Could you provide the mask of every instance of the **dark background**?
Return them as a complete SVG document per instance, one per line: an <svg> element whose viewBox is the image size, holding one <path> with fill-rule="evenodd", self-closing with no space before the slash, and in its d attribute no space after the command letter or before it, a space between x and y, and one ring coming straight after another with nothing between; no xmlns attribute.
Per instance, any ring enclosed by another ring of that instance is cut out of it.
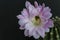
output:
<svg viewBox="0 0 60 40"><path fill-rule="evenodd" d="M23 4L27 1L26 0L0 0L0 40L34 40L34 38L33 37L29 38L24 36L24 31L19 30L18 19L16 17L19 13L20 15L20 10L21 12L24 7L25 9L25 4ZM41 3L45 3L47 7L48 6L53 10L51 11L54 16L59 16L60 18L60 0L36 0L37 1L37 2L43 4ZM28 1L30 1L33 5L33 3L35 0L29 0Z"/></svg>

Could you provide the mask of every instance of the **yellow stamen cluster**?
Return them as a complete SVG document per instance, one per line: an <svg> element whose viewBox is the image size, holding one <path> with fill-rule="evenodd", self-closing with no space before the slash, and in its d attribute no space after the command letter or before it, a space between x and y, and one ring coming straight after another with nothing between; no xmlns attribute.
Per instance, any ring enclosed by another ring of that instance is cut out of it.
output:
<svg viewBox="0 0 60 40"><path fill-rule="evenodd" d="M40 17L39 16L35 16L32 21L33 24L36 25L40 25L41 21Z"/></svg>

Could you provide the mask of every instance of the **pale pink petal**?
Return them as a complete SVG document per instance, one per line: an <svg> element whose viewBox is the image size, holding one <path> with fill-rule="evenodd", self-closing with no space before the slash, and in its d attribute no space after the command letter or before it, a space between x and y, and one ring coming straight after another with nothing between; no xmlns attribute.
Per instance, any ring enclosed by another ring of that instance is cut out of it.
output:
<svg viewBox="0 0 60 40"><path fill-rule="evenodd" d="M24 26L20 26L19 29L24 30Z"/></svg>
<svg viewBox="0 0 60 40"><path fill-rule="evenodd" d="M43 10L45 8L45 4L43 2L42 6Z"/></svg>
<svg viewBox="0 0 60 40"><path fill-rule="evenodd" d="M18 22L18 24L22 26L30 21L27 19L20 19Z"/></svg>
<svg viewBox="0 0 60 40"><path fill-rule="evenodd" d="M29 36L29 31L27 30L25 30L24 33L25 36Z"/></svg>
<svg viewBox="0 0 60 40"><path fill-rule="evenodd" d="M35 7L38 7L38 4L36 0L34 3Z"/></svg>
<svg viewBox="0 0 60 40"><path fill-rule="evenodd" d="M26 2L27 8L29 12L30 16L30 17L37 16L39 13L37 9L32 5L28 2Z"/></svg>
<svg viewBox="0 0 60 40"><path fill-rule="evenodd" d="M31 30L34 29L34 25L33 27L32 23L27 23L25 26L26 31L27 30Z"/></svg>
<svg viewBox="0 0 60 40"><path fill-rule="evenodd" d="M48 12L52 11L51 10L49 7L45 7L43 10L43 13Z"/></svg>
<svg viewBox="0 0 60 40"><path fill-rule="evenodd" d="M41 14L41 12L42 6L40 4L36 9L38 10L39 14Z"/></svg>
<svg viewBox="0 0 60 40"><path fill-rule="evenodd" d="M33 37L36 39L37 39L41 36L37 33L39 32L34 31L33 33Z"/></svg>
<svg viewBox="0 0 60 40"><path fill-rule="evenodd" d="M40 13L35 9L37 8L35 8L31 5L30 7L29 5L29 10L30 16L36 16Z"/></svg>
<svg viewBox="0 0 60 40"><path fill-rule="evenodd" d="M17 15L18 20L19 19L23 19L24 17L21 15Z"/></svg>
<svg viewBox="0 0 60 40"><path fill-rule="evenodd" d="M45 6L44 2L41 6L40 14L41 13L42 13Z"/></svg>
<svg viewBox="0 0 60 40"><path fill-rule="evenodd" d="M52 17L52 13L48 12L46 12L42 14L43 17L47 19L51 18Z"/></svg>
<svg viewBox="0 0 60 40"><path fill-rule="evenodd" d="M28 18L28 14L27 9L23 9L22 13L21 11L22 14L20 15L22 15L26 18Z"/></svg>
<svg viewBox="0 0 60 40"><path fill-rule="evenodd" d="M45 26L51 28L54 26L53 21L52 19L49 19Z"/></svg>
<svg viewBox="0 0 60 40"><path fill-rule="evenodd" d="M45 32L49 32L50 31L49 28L44 28L45 30Z"/></svg>
<svg viewBox="0 0 60 40"><path fill-rule="evenodd" d="M55 25L53 25L53 22L50 18L48 21L44 26L45 32L49 32L49 28L51 28Z"/></svg>
<svg viewBox="0 0 60 40"><path fill-rule="evenodd" d="M36 29L32 29L30 30L29 31L29 36L33 36L32 35L35 30Z"/></svg>
<svg viewBox="0 0 60 40"><path fill-rule="evenodd" d="M43 25L47 23L49 21L47 20L46 19L46 18L40 15L40 18Z"/></svg>
<svg viewBox="0 0 60 40"><path fill-rule="evenodd" d="M42 38L46 37L45 36L45 31L43 27L42 28L38 28L37 31Z"/></svg>
<svg viewBox="0 0 60 40"><path fill-rule="evenodd" d="M43 16L47 19L49 19L52 15L51 11L50 13L51 9L49 7L45 7L42 12L42 16Z"/></svg>
<svg viewBox="0 0 60 40"><path fill-rule="evenodd" d="M30 7L28 6L32 4L28 1L27 0L25 4L26 8Z"/></svg>

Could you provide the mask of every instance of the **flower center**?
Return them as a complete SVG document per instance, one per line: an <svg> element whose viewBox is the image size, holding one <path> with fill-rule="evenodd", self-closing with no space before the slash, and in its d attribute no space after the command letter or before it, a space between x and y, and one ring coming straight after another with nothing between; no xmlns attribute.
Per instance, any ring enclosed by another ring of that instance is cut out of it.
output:
<svg viewBox="0 0 60 40"><path fill-rule="evenodd" d="M32 23L36 26L40 25L41 21L40 17L39 16L35 16L32 20Z"/></svg>

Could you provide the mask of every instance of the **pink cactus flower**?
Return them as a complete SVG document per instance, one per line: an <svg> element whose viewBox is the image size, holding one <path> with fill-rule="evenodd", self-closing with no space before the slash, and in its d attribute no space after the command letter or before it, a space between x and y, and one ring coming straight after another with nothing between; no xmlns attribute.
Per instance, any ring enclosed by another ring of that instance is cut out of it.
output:
<svg viewBox="0 0 60 40"><path fill-rule="evenodd" d="M25 36L27 36L31 37L32 36L36 39L37 39L41 36L43 39L45 36L45 32L49 32L49 28L52 28L54 26L53 21L54 20L50 19L52 16L51 9L49 7L45 7L45 6L44 2L42 5L38 5L38 4L35 0L34 5L34 7L30 2L26 1L25 6L27 7L23 9L23 12L22 10L20 15L17 15L17 18L20 20L18 22L20 26L19 29L24 30L25 30L24 33Z"/></svg>

